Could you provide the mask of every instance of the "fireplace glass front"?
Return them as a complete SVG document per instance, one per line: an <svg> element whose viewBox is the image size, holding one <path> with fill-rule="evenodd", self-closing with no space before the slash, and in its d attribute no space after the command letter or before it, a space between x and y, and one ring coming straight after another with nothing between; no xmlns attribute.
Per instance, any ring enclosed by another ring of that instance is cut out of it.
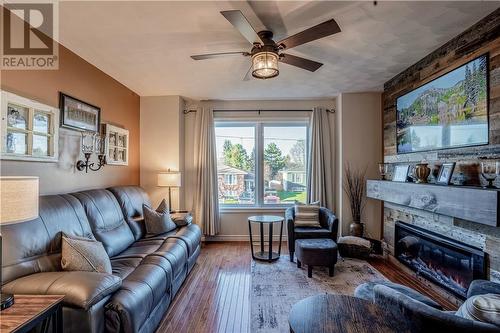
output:
<svg viewBox="0 0 500 333"><path fill-rule="evenodd" d="M401 222L397 222L395 232L395 255L398 260L415 271L420 275L445 288L452 292L461 298L466 298L467 290L473 279L485 279L485 258L484 254L481 250L430 231Z"/></svg>

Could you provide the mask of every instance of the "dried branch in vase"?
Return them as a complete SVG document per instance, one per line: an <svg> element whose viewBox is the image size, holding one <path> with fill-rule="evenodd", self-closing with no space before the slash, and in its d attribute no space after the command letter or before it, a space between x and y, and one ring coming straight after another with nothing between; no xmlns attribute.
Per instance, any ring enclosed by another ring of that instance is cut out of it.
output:
<svg viewBox="0 0 500 333"><path fill-rule="evenodd" d="M345 180L343 183L343 188L348 197L350 205L353 222L361 223L361 216L364 208L365 202L366 172L366 167L362 170L354 170L348 162L345 167Z"/></svg>

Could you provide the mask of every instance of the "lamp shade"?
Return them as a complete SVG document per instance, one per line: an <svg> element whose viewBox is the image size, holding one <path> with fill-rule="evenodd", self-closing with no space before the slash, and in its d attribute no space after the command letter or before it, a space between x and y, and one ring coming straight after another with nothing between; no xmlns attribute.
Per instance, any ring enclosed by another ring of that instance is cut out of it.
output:
<svg viewBox="0 0 500 333"><path fill-rule="evenodd" d="M0 177L0 224L7 224L23 222L34 219L38 217L39 199L39 177L21 177Z"/></svg>
<svg viewBox="0 0 500 333"><path fill-rule="evenodd" d="M163 187L181 187L181 173L177 171L169 171L167 172L162 172L158 174L157 183L158 186Z"/></svg>

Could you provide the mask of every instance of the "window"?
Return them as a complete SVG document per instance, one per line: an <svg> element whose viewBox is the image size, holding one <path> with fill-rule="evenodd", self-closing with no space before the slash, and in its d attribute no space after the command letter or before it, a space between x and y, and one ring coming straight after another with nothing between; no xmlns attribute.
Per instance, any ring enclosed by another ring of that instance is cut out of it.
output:
<svg viewBox="0 0 500 333"><path fill-rule="evenodd" d="M58 132L58 109L42 104L8 92L2 91L2 121L1 125L2 129L2 159L34 160L45 161L57 161Z"/></svg>
<svg viewBox="0 0 500 333"><path fill-rule="evenodd" d="M258 206L291 204L297 201L305 203L307 183L306 156L308 132L308 127L306 121L285 123L241 121L217 121L215 130L216 139L219 204L229 206Z"/></svg>
<svg viewBox="0 0 500 333"><path fill-rule="evenodd" d="M236 205L243 204L250 205L255 203L255 186L252 185L255 178L255 126L246 124L218 124L215 129L216 139L217 161L218 185L218 191L219 203Z"/></svg>

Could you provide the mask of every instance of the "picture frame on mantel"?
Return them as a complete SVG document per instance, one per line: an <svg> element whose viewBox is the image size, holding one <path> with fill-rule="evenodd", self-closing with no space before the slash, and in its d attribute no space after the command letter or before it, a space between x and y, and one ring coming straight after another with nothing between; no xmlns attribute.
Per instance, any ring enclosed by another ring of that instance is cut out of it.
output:
<svg viewBox="0 0 500 333"><path fill-rule="evenodd" d="M61 121L60 126L64 128L82 131L100 132L100 121L101 109L98 107L73 97L60 92L59 94L60 118Z"/></svg>
<svg viewBox="0 0 500 333"><path fill-rule="evenodd" d="M406 182L407 180L409 169L410 166L407 164L403 164L405 165L396 165L394 169L394 173L393 176L392 181L397 182Z"/></svg>
<svg viewBox="0 0 500 333"><path fill-rule="evenodd" d="M440 168L439 171L438 178L437 176L436 184L441 185L449 185L452 177L456 162L451 162L449 163L443 163Z"/></svg>

